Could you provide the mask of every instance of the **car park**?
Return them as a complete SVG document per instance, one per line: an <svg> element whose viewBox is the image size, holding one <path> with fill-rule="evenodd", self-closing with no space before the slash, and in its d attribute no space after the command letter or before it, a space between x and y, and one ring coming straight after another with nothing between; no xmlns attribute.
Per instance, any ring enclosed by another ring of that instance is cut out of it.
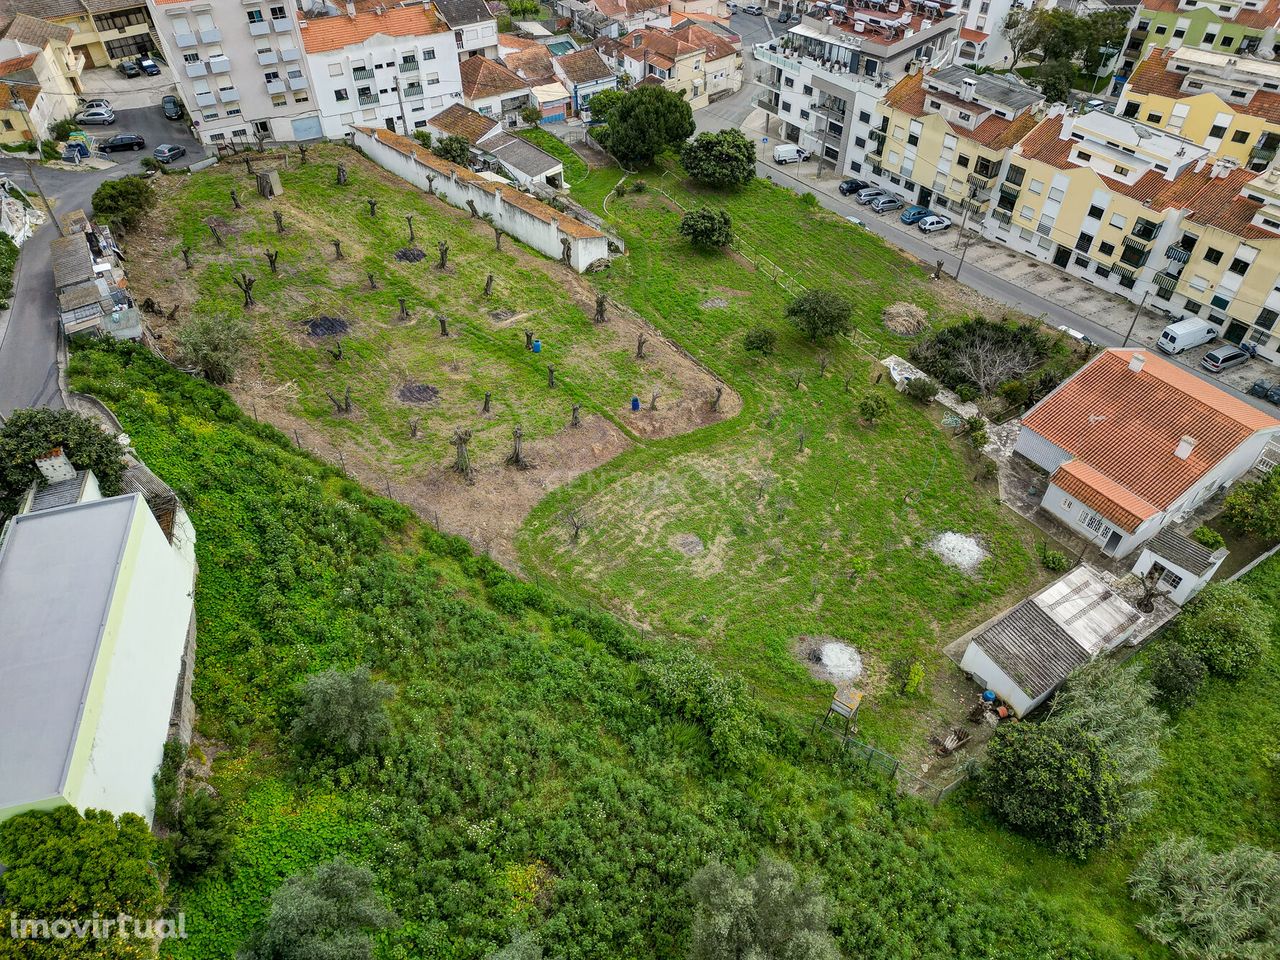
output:
<svg viewBox="0 0 1280 960"><path fill-rule="evenodd" d="M137 151L146 148L145 139L140 135L128 133L120 133L98 143L98 149L105 153L124 151Z"/></svg>
<svg viewBox="0 0 1280 960"><path fill-rule="evenodd" d="M904 205L904 201L898 196L891 194L886 194L871 201L870 206L876 213L883 213L898 209Z"/></svg>
<svg viewBox="0 0 1280 960"><path fill-rule="evenodd" d="M161 106L165 117L170 120L179 120L182 116L182 107L177 97L170 95L166 95L161 102Z"/></svg>
<svg viewBox="0 0 1280 960"><path fill-rule="evenodd" d="M1157 347L1167 354L1177 355L1188 349L1211 342L1217 337L1218 331L1216 326L1194 318L1188 318L1168 325L1163 329L1157 342Z"/></svg>
<svg viewBox="0 0 1280 960"><path fill-rule="evenodd" d="M117 69L121 74L127 78L133 78L141 76L142 72L137 63L132 60L123 60L117 65Z"/></svg>
<svg viewBox="0 0 1280 960"><path fill-rule="evenodd" d="M153 155L158 162L167 164L172 162L187 154L186 148L180 145L162 144L153 150Z"/></svg>
<svg viewBox="0 0 1280 960"><path fill-rule="evenodd" d="M1203 357L1200 364L1203 369L1216 373L1241 365L1250 359L1250 353L1236 346L1223 346L1214 349Z"/></svg>
<svg viewBox="0 0 1280 960"><path fill-rule="evenodd" d="M857 178L851 178L844 179L838 186L838 190L840 194L846 196L854 194L871 186L870 182Z"/></svg>
<svg viewBox="0 0 1280 960"><path fill-rule="evenodd" d="M84 125L110 125L114 123L116 118L112 110L108 108L93 108L79 112L74 118L77 123Z"/></svg>
<svg viewBox="0 0 1280 960"><path fill-rule="evenodd" d="M142 57L137 60L137 68L144 74L148 76L159 76L161 72L159 65L149 57Z"/></svg>
<svg viewBox="0 0 1280 960"><path fill-rule="evenodd" d="M952 224L951 218L941 215L933 214L920 220L917 226L920 231L926 233L938 232L948 229Z"/></svg>
<svg viewBox="0 0 1280 960"><path fill-rule="evenodd" d="M888 191L879 187L868 187L858 192L855 197L858 203L865 205L882 196L888 195Z"/></svg>
<svg viewBox="0 0 1280 960"><path fill-rule="evenodd" d="M919 205L912 205L904 210L900 217L901 222L908 225L916 224L927 217L934 214L929 208Z"/></svg>

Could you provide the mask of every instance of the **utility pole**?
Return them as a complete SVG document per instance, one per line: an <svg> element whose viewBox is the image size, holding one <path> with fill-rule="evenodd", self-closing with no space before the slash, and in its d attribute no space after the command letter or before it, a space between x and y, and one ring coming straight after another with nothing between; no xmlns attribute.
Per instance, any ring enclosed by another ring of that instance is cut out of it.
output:
<svg viewBox="0 0 1280 960"><path fill-rule="evenodd" d="M1143 296L1135 311L1122 345L1123 348L1128 344L1135 326L1138 318L1151 292L1149 289Z"/></svg>
<svg viewBox="0 0 1280 960"><path fill-rule="evenodd" d="M399 76L396 76L393 81L401 113L400 118L404 136L410 136L408 125L407 114L405 108Z"/></svg>

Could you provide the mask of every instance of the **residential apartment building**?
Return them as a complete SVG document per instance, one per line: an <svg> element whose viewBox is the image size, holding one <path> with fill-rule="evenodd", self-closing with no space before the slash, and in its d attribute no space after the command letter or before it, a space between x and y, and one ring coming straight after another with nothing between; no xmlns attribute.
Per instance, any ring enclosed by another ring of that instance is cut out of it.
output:
<svg viewBox="0 0 1280 960"><path fill-rule="evenodd" d="M80 67L110 67L124 60L158 50L158 41L154 34L150 12L146 3L139 0L6 0L0 7L0 22L7 23L21 14L69 28L73 31L67 42L76 57L83 58Z"/></svg>
<svg viewBox="0 0 1280 960"><path fill-rule="evenodd" d="M959 32L955 56L957 62L977 65L1008 66L1007 59L1011 49L1003 34L1002 28L1016 0L958 0L956 7L957 15L964 20Z"/></svg>
<svg viewBox="0 0 1280 960"><path fill-rule="evenodd" d="M1155 47L1139 65L1125 86L1116 110L1117 114L1175 133L1207 148L1215 156L1232 158L1241 165L1260 172L1275 157L1280 138L1280 63L1189 47L1171 49Z"/></svg>
<svg viewBox="0 0 1280 960"><path fill-rule="evenodd" d="M150 0L155 6L155 22L165 56L173 68L178 88L199 137L204 143L249 142L259 134L277 142L319 138L323 130L304 60L301 23L295 6L287 0Z"/></svg>
<svg viewBox="0 0 1280 960"><path fill-rule="evenodd" d="M633 32L618 40L606 39L596 40L595 46L615 74L637 82L656 82L686 98L694 110L705 106L714 99L740 89L742 82L742 62L739 42L735 42L692 21L686 20L676 28L651 27Z"/></svg>
<svg viewBox="0 0 1280 960"><path fill-rule="evenodd" d="M840 172L864 173L871 131L878 126L874 116L893 79L925 66L947 62L958 34L960 20L948 6L920 0L904 4L889 0L882 11L848 11L837 5L818 2L781 39L756 45L754 59L763 68L756 80L765 88L757 103L767 114L766 127L783 140L800 144Z"/></svg>
<svg viewBox="0 0 1280 960"><path fill-rule="evenodd" d="M43 52L52 70L61 78L55 85L60 92L70 91L73 95L81 92L81 75L86 63L86 57L73 49L72 42L75 32L73 28L24 13L18 13L0 31L4 40L26 45Z"/></svg>
<svg viewBox="0 0 1280 960"><path fill-rule="evenodd" d="M72 115L77 107L76 88L68 77L68 58L75 58L66 44L52 39L41 45L15 40L7 35L0 42L0 84L7 95L0 103L0 143L19 144L37 139L48 140L51 135L50 127L59 120ZM55 30L66 30L52 24L43 24Z"/></svg>
<svg viewBox="0 0 1280 960"><path fill-rule="evenodd" d="M1153 46L1174 48L1189 47L1234 54L1271 55L1277 53L1276 28L1280 20L1280 0L1143 0L1133 20L1119 73L1129 75Z"/></svg>
<svg viewBox="0 0 1280 960"><path fill-rule="evenodd" d="M318 110L322 135L333 138L344 136L351 125L385 126L388 130L408 134L427 125L427 121L453 103L461 103L462 89L455 35L430 4L393 8L368 0L338 15L308 19L300 26L307 70L313 82L313 99ZM286 80L268 65L264 74L271 90L281 90Z"/></svg>
<svg viewBox="0 0 1280 960"><path fill-rule="evenodd" d="M916 72L897 82L883 100L880 126L871 133L873 141L866 154L873 177L903 194L911 202L953 212L953 216L983 218L991 205L994 187L1008 149L1018 143L1038 122L1036 111L1044 105L1042 94L1010 75L977 74L965 67L955 65L934 72Z"/></svg>

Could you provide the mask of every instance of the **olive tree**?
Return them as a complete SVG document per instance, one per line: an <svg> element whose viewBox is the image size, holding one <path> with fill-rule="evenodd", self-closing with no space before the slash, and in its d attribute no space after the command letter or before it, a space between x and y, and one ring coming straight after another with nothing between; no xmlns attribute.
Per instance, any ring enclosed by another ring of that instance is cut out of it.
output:
<svg viewBox="0 0 1280 960"><path fill-rule="evenodd" d="M786 315L813 342L839 334L847 333L852 326L852 304L844 295L832 290L819 288L807 291L793 299L787 308Z"/></svg>
<svg viewBox="0 0 1280 960"><path fill-rule="evenodd" d="M362 666L350 671L327 670L311 675L302 683L299 693L299 707L292 723L291 734L295 744L304 754L329 755L339 759L352 759L375 750L382 744L391 729L385 706L393 691L390 685L373 679L368 668Z"/></svg>
<svg viewBox="0 0 1280 960"><path fill-rule="evenodd" d="M230 382L244 360L251 337L248 321L238 316L214 316L206 314L195 314L185 319L176 332L176 341L181 362L198 370L206 379L216 384L224 384Z"/></svg>
<svg viewBox="0 0 1280 960"><path fill-rule="evenodd" d="M729 245L733 236L730 215L722 209L703 207L684 213L679 225L679 233L696 246L711 249L718 249Z"/></svg>

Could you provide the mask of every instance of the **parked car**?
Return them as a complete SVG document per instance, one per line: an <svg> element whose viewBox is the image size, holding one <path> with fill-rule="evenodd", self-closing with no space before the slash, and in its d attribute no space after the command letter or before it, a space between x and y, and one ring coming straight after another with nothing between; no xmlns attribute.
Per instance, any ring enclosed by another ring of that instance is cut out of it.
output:
<svg viewBox="0 0 1280 960"><path fill-rule="evenodd" d="M841 195L847 196L868 188L872 185L864 180L850 177L844 180L839 184L838 189Z"/></svg>
<svg viewBox="0 0 1280 960"><path fill-rule="evenodd" d="M182 107L177 97L171 95L167 95L161 100L161 105L164 116L170 120L179 120L182 116Z"/></svg>
<svg viewBox="0 0 1280 960"><path fill-rule="evenodd" d="M811 157L811 152L797 145L784 143L775 146L773 152L773 159L775 163L780 165L807 160Z"/></svg>
<svg viewBox="0 0 1280 960"><path fill-rule="evenodd" d="M1252 384L1248 390L1249 395L1259 398L1266 398L1271 390L1275 387L1271 382L1264 380L1257 380Z"/></svg>
<svg viewBox="0 0 1280 960"><path fill-rule="evenodd" d="M748 15L757 16L764 16L764 10L762 6L755 4L748 4L741 7L741 12Z"/></svg>
<svg viewBox="0 0 1280 960"><path fill-rule="evenodd" d="M110 109L110 103L107 99L96 98L98 99L81 100L78 110L83 111L91 109Z"/></svg>
<svg viewBox="0 0 1280 960"><path fill-rule="evenodd" d="M788 24L791 20L791 13L784 11L779 14L776 22L781 25Z"/></svg>
<svg viewBox="0 0 1280 960"><path fill-rule="evenodd" d="M1094 98L1084 102L1085 112L1092 112L1106 109L1107 105L1106 101L1098 98Z"/></svg>
<svg viewBox="0 0 1280 960"><path fill-rule="evenodd" d="M100 143L98 149L106 153L122 151L137 151L146 148L145 139L140 135L128 133L122 133L113 136Z"/></svg>
<svg viewBox="0 0 1280 960"><path fill-rule="evenodd" d="M900 217L902 223L910 225L916 224L934 214L929 208L919 205L912 205L904 210Z"/></svg>
<svg viewBox="0 0 1280 960"><path fill-rule="evenodd" d="M1266 395L1266 399L1273 404L1280 405L1280 383L1270 389Z"/></svg>
<svg viewBox="0 0 1280 960"><path fill-rule="evenodd" d="M131 60L123 60L117 65L117 69L121 74L127 78L133 78L141 76L142 72L137 63Z"/></svg>
<svg viewBox="0 0 1280 960"><path fill-rule="evenodd" d="M917 225L919 230L924 233L929 233L942 231L947 229L952 225L952 221L948 216L933 214L920 220Z"/></svg>
<svg viewBox="0 0 1280 960"><path fill-rule="evenodd" d="M870 204L871 209L878 213L883 213L898 209L904 205L904 201L898 196L891 194L886 194L872 200Z"/></svg>
<svg viewBox="0 0 1280 960"><path fill-rule="evenodd" d="M1157 346L1166 353L1176 355L1188 349L1214 341L1218 332L1215 326L1194 318L1189 318L1167 325L1163 330L1157 342Z"/></svg>
<svg viewBox="0 0 1280 960"><path fill-rule="evenodd" d="M161 72L159 65L149 57L142 57L137 60L137 65L141 72L148 76L159 76Z"/></svg>
<svg viewBox="0 0 1280 960"><path fill-rule="evenodd" d="M153 150L153 155L158 162L168 164L186 155L187 151L185 147L180 145L162 144Z"/></svg>
<svg viewBox="0 0 1280 960"><path fill-rule="evenodd" d="M860 219L851 215L844 217L847 221L856 226L865 228L865 223Z"/></svg>
<svg viewBox="0 0 1280 960"><path fill-rule="evenodd" d="M1077 330L1066 325L1060 325L1056 328L1061 332L1086 345L1093 345L1094 343L1090 337Z"/></svg>
<svg viewBox="0 0 1280 960"><path fill-rule="evenodd" d="M879 197L888 195L888 191L879 187L869 187L859 191L855 196L857 202L864 205L868 204Z"/></svg>
<svg viewBox="0 0 1280 960"><path fill-rule="evenodd" d="M78 123L84 125L112 125L116 119L113 111L109 108L91 108L76 114L74 119Z"/></svg>
<svg viewBox="0 0 1280 960"><path fill-rule="evenodd" d="M1201 361L1201 367L1208 371L1217 373L1245 363L1250 359L1250 354L1244 350L1234 346L1224 346L1215 349L1206 354Z"/></svg>

